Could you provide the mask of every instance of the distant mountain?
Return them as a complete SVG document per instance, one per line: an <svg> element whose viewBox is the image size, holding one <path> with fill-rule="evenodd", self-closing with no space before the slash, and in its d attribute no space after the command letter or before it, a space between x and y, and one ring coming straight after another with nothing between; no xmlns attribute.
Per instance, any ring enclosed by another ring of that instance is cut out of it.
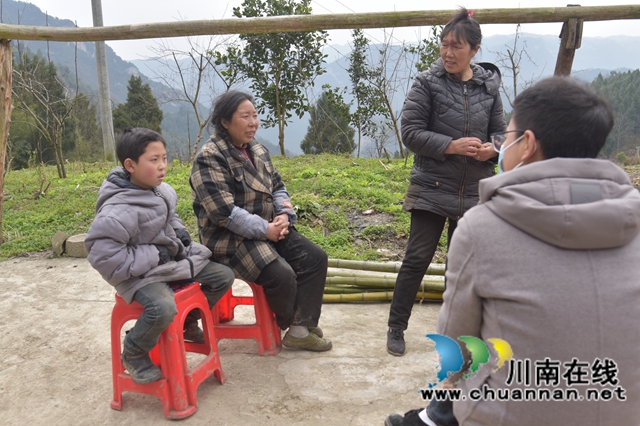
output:
<svg viewBox="0 0 640 426"><path fill-rule="evenodd" d="M640 37L616 36L612 37L584 37L581 48L577 50L573 67L573 76L590 82L601 73L606 76L612 71L626 71L640 68L640 56L632 53L637 51ZM94 43L49 42L35 41L14 41L15 51L30 50L51 58L69 85L75 85L75 53L77 44L77 65L81 90L95 96L98 92L98 86ZM147 60L123 61L107 44L106 48L111 95L114 106L126 100L127 92L127 83L131 75L142 76L144 82L150 85L155 96L160 100L168 98L169 88L157 80L159 61ZM524 46L529 57L522 57L520 82L534 81L552 75L554 70L560 39L553 35L522 34L519 46ZM162 125L163 133L176 152L181 151L181 147L189 137L194 138L197 128L191 107L179 102L168 102L161 105L165 115ZM65 27L75 27L72 21L45 15L39 8L29 3L11 0L2 0L2 22L12 24ZM350 45L327 45L324 51L327 56L326 73L316 79L311 101L320 94L322 85L327 84L333 87L350 87L348 72ZM514 35L495 35L484 38L478 61L496 62L499 52L504 52L513 45ZM306 134L309 118L306 113L300 120L295 115L285 131L286 148L290 153L301 154L300 143ZM400 70L400 82L391 104L399 112L415 74L408 59ZM260 128L258 136L273 146L272 154L279 154L277 129ZM209 111L212 100L204 96L200 110L205 116ZM372 45L370 50L373 60L377 59L381 45ZM403 46L390 46L392 50L400 51ZM346 93L345 100L350 101L350 96Z"/></svg>

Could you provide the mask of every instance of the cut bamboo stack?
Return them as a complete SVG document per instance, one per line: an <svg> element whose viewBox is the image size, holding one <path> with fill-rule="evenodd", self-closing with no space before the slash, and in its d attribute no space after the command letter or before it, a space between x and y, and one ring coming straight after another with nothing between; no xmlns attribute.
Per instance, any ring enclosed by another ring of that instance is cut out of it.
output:
<svg viewBox="0 0 640 426"><path fill-rule="evenodd" d="M329 259L329 266L323 298L323 303L387 301L392 300L397 274L400 268L401 262L385 262L355 261L335 259ZM426 300L441 301L444 290L444 276L445 268L444 264L430 264L416 297L417 300Z"/></svg>

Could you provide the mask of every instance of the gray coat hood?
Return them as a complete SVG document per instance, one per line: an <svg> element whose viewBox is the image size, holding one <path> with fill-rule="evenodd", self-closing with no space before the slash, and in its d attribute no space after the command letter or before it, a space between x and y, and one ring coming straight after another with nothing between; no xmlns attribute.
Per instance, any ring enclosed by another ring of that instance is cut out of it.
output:
<svg viewBox="0 0 640 426"><path fill-rule="evenodd" d="M620 247L630 242L640 231L640 192L633 187L627 174L609 160L555 158L530 164L480 182L480 203L484 203L489 210L513 226L540 240L557 247L567 249L603 249Z"/></svg>

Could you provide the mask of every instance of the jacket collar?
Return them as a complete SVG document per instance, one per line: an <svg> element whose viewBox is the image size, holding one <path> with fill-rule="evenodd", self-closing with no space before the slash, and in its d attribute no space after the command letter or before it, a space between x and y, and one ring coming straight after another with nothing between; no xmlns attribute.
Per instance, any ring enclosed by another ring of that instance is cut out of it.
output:
<svg viewBox="0 0 640 426"><path fill-rule="evenodd" d="M478 85L485 85L490 93L493 91L498 91L500 86L501 76L499 70L495 65L488 63L472 63L471 68L473 72L473 75L470 81ZM436 77L441 77L445 75L452 80L462 81L457 76L447 73L443 63L442 58L438 58L430 67L429 72L433 73Z"/></svg>
<svg viewBox="0 0 640 426"><path fill-rule="evenodd" d="M260 145L254 138L246 147L253 159L254 165L249 162L233 144L214 134L211 141L221 146L236 162L242 163L246 178L245 181L249 187L259 192L267 193L271 193L270 188L271 177L267 170L261 155Z"/></svg>

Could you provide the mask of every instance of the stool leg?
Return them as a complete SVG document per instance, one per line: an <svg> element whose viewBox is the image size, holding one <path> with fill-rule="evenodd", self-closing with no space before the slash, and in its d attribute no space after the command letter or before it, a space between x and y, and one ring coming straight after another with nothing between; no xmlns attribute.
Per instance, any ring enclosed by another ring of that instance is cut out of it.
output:
<svg viewBox="0 0 640 426"><path fill-rule="evenodd" d="M177 333L182 333L181 327L177 326L182 322L173 321L161 335L162 346L164 350L161 353L161 359L163 375L169 383L171 397L171 401L170 405L171 409L169 413L165 413L165 417L172 419L181 419L191 416L197 409L197 407L190 405L187 393L185 378L185 365L184 349L181 343L181 336Z"/></svg>
<svg viewBox="0 0 640 426"><path fill-rule="evenodd" d="M232 292L232 288L230 288L224 296L216 303L214 308L216 311L216 323L228 322L234 319L234 309L231 304Z"/></svg>
<svg viewBox="0 0 640 426"><path fill-rule="evenodd" d="M275 355L279 353L281 349L280 340L280 330L275 321L274 315L267 303L262 287L252 283L251 286L253 294L256 323L260 325L260 333L261 337L258 342L259 350L259 355Z"/></svg>
<svg viewBox="0 0 640 426"><path fill-rule="evenodd" d="M112 312L111 325L111 345L112 367L113 389L113 398L110 405L112 409L118 410L122 410L122 391L120 390L120 386L118 376L123 371L120 356L120 333L122 324L120 324L116 315Z"/></svg>

